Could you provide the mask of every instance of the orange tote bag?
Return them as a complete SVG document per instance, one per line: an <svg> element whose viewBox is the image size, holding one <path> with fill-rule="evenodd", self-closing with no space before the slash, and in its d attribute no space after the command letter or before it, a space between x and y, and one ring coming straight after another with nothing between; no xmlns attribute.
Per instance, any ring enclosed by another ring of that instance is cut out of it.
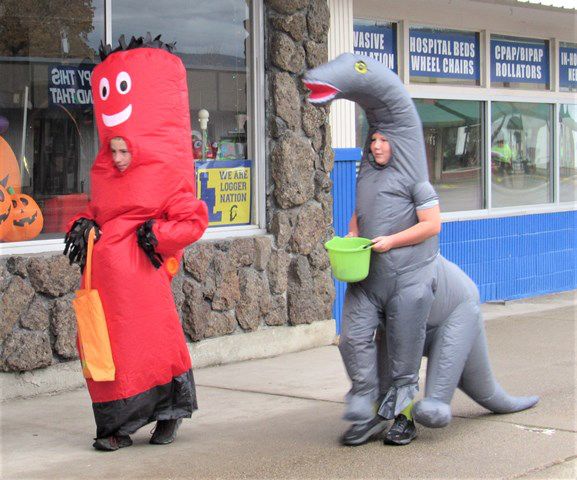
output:
<svg viewBox="0 0 577 480"><path fill-rule="evenodd" d="M84 275L84 289L76 291L76 297L72 302L76 315L78 330L80 357L85 378L91 378L95 381L113 381L115 377L115 370L105 315L97 289L91 289L92 257L95 235L95 230L91 229L89 235L86 264Z"/></svg>

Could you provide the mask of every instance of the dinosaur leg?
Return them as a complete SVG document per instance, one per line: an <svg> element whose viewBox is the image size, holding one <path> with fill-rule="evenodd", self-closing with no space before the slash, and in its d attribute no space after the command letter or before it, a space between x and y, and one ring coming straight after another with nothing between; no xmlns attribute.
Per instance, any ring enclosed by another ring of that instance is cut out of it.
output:
<svg viewBox="0 0 577 480"><path fill-rule="evenodd" d="M536 404L539 400L539 396L519 397L515 397L508 395L496 381L492 372L490 364L486 339L484 330L481 323L481 331L474 344L468 359L464 368L459 387L465 393L475 401L485 408L495 413L512 413L530 408Z"/></svg>
<svg viewBox="0 0 577 480"><path fill-rule="evenodd" d="M377 307L370 301L362 288L355 284L350 284L346 291L342 322L342 328L339 340L339 349L347 372L351 380L352 386L346 397L346 407L344 419L355 423L369 422L375 415L374 407L379 393L378 386L377 350L374 339L375 331L380 322L380 317Z"/></svg>
<svg viewBox="0 0 577 480"><path fill-rule="evenodd" d="M384 328L378 328L375 338L377 348L378 368L379 392L379 403L383 400L385 396L392 384L392 379L390 365L390 361L387 348L386 339L386 333Z"/></svg>
<svg viewBox="0 0 577 480"><path fill-rule="evenodd" d="M387 349L392 383L380 406L378 413L386 419L394 418L411 403L418 390L419 370L425 343L427 321L434 298L433 286L436 264L432 263L417 271L406 273L398 277L396 291L385 307Z"/></svg>
<svg viewBox="0 0 577 480"><path fill-rule="evenodd" d="M425 397L414 405L413 416L416 421L430 428L445 427L452 419L450 403L474 343L479 334L479 304L475 301L467 301L458 305L444 322L439 326L427 332L427 352L428 360L425 393Z"/></svg>

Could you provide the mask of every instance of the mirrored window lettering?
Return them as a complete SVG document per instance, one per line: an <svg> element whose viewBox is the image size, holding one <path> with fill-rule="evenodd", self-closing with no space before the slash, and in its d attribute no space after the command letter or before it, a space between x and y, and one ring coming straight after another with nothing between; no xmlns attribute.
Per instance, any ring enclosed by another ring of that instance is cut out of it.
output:
<svg viewBox="0 0 577 480"><path fill-rule="evenodd" d="M97 61L98 44L104 37L104 1L72 0L68 2L23 2L16 0L4 0L0 9L0 182L8 192L27 194L34 202L27 202L37 209L26 216L29 220L14 223L12 218L0 224L0 241L15 241L60 237L69 218L87 204L89 192L89 170L97 150L97 137L93 119L90 76Z"/></svg>
<svg viewBox="0 0 577 480"><path fill-rule="evenodd" d="M553 156L552 139L552 105L514 102L492 102L491 113L491 137L492 207L544 204L552 201L552 160Z"/></svg>
<svg viewBox="0 0 577 480"><path fill-rule="evenodd" d="M559 108L559 145L560 149L559 153L560 179L560 202L573 202L577 201L577 105L573 104L561 104Z"/></svg>

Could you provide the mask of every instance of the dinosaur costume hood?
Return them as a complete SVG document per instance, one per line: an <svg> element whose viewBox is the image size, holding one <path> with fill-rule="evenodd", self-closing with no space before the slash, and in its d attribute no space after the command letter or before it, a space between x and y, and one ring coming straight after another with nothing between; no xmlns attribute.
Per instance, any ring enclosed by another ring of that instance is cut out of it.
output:
<svg viewBox="0 0 577 480"><path fill-rule="evenodd" d="M363 151L363 159L375 166L370 149L372 135L376 132L383 134L391 145L392 157L387 165L400 171L407 179L407 183L418 183L428 181L427 165L422 126L420 119L412 100L407 91L396 74L379 62L368 57L346 53L327 63L311 70L305 75L303 82L311 91L309 103L324 104L336 99L346 99L357 103L365 112L369 127L368 134Z"/></svg>

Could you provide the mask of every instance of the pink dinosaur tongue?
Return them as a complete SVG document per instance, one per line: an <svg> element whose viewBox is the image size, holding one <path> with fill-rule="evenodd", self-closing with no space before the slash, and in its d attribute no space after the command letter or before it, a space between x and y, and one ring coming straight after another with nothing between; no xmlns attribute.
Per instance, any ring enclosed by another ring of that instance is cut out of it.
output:
<svg viewBox="0 0 577 480"><path fill-rule="evenodd" d="M323 101L328 100L336 95L340 90L328 84L323 83L319 83L307 82L305 80L304 84L311 92L309 97L309 101Z"/></svg>

